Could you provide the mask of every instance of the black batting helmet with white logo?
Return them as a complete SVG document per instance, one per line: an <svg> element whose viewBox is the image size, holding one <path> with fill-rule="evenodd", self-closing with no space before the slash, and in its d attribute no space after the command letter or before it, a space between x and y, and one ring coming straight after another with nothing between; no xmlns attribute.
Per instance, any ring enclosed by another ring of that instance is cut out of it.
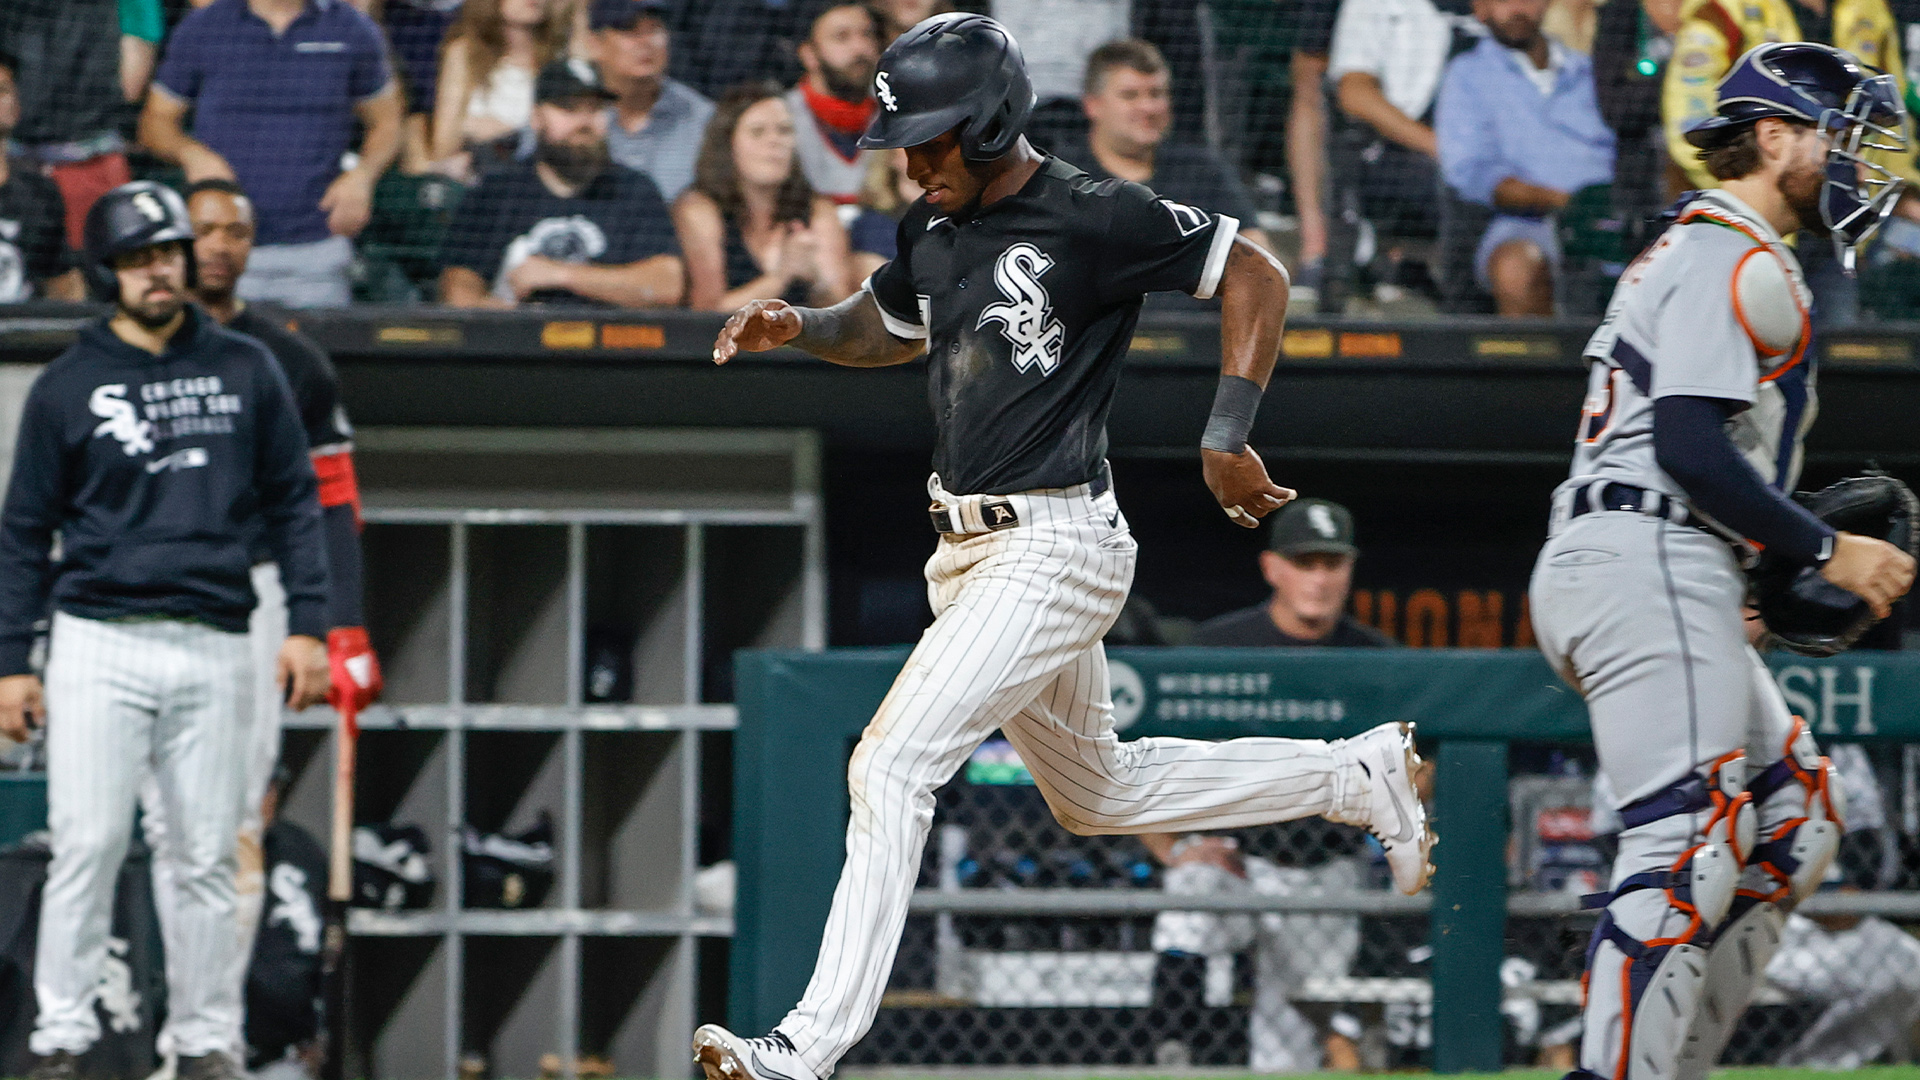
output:
<svg viewBox="0 0 1920 1080"><path fill-rule="evenodd" d="M991 161L1013 148L1032 113L1037 100L1018 45L1003 25L985 15L952 13L928 18L896 39L880 58L872 87L878 107L858 145L869 150L918 146L958 127L964 157L973 161Z"/></svg>
<svg viewBox="0 0 1920 1080"><path fill-rule="evenodd" d="M97 297L112 300L118 295L118 280L111 262L116 256L145 247L176 241L185 245L187 261L187 286L192 289L196 282L193 248L194 234L185 202L173 188L153 181L135 181L114 188L100 197L88 211L84 228L84 274Z"/></svg>

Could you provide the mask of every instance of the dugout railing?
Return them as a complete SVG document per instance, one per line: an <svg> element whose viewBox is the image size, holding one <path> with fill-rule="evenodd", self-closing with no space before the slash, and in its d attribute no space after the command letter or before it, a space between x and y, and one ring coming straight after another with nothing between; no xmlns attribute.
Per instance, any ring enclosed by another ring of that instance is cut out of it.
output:
<svg viewBox="0 0 1920 1080"><path fill-rule="evenodd" d="M1534 933L1558 933L1563 953L1592 926L1571 887L1548 893L1510 890L1509 747L1589 743L1584 706L1533 651L1111 649L1116 718L1125 739L1144 735L1338 737L1390 720L1417 720L1425 753L1436 764L1434 814L1441 840L1430 894L1409 898L1375 890L1326 890L1310 896L1191 896L1087 878L1080 887L1024 888L1005 878L962 888L942 863L938 825L916 894L902 966L920 941L932 963L953 950L952 919L1025 921L1057 936L1062 925L1119 926L1165 911L1365 915L1370 926L1424 927L1430 958L1420 972L1366 980L1327 974L1306 993L1358 1002L1430 1001L1431 1066L1443 1072L1501 1068L1510 1041L1501 1004L1521 998L1560 1005L1564 1014L1577 1005L1577 968L1519 985L1502 968L1510 919ZM906 657L905 649L815 652L743 652L736 657L739 721L735 744L734 855L740 872L729 986L728 1019L742 1029L763 1030L777 1022L805 986L842 858L847 805L846 756ZM1920 740L1920 656L1861 652L1823 661L1782 654L1769 657L1776 678L1824 741L1872 746ZM1872 914L1898 921L1920 920L1920 891L1821 893L1804 906L1809 914ZM908 1034L897 1061L935 1052L940 1039L994 1038L993 1025L1042 1023L1071 1011L1001 1011L974 1025ZM889 1004L960 1005L935 974L925 994L889 994ZM1140 987L1150 958L1129 976L1068 967L1047 974L1056 982L1114 977ZM1055 1003L1028 994L1023 1005L1104 1003L1084 987ZM1066 1063L1076 1051L1055 1039L1038 1064ZM1089 1060L1118 1061L1102 1054L1099 1036L1086 1040ZM1145 943L1134 933L1124 947L1140 951Z"/></svg>

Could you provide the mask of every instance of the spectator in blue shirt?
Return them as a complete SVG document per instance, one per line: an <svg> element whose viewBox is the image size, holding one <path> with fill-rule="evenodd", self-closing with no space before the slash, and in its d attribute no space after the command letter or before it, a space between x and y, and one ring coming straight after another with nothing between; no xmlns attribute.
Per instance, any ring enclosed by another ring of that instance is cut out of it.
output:
<svg viewBox="0 0 1920 1080"><path fill-rule="evenodd" d="M1598 109L1591 61L1540 32L1547 0L1475 0L1474 11L1490 32L1475 48L1452 59L1443 75L1436 108L1435 130L1442 178L1463 199L1492 207L1496 213L1475 250L1475 272L1480 284L1491 292L1501 315L1552 315L1553 281L1559 258L1553 218L1581 188L1611 181L1616 140Z"/></svg>
<svg viewBox="0 0 1920 1080"><path fill-rule="evenodd" d="M345 0L216 0L184 18L172 34L140 123L140 138L159 158L180 164L190 182L212 178L236 180L250 193L256 210L258 243L237 292L244 299L304 307L342 305L351 300L347 274L352 255L351 240L369 221L374 184L399 152L403 108L379 27ZM365 130L354 166L343 172L340 159L350 146L356 120ZM194 113L191 136L181 126L189 108Z"/></svg>

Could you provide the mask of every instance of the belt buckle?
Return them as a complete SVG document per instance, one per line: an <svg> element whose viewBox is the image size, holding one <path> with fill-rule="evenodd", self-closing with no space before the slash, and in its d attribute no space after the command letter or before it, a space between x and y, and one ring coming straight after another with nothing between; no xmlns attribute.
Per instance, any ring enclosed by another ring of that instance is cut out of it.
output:
<svg viewBox="0 0 1920 1080"><path fill-rule="evenodd" d="M931 522L937 533L948 534L959 532L952 519L951 509L948 505L938 502L932 502L928 509Z"/></svg>
<svg viewBox="0 0 1920 1080"><path fill-rule="evenodd" d="M980 508L982 521L988 531L994 531L1019 526L1019 520L1016 512L1010 501L1003 499L992 501L983 501Z"/></svg>

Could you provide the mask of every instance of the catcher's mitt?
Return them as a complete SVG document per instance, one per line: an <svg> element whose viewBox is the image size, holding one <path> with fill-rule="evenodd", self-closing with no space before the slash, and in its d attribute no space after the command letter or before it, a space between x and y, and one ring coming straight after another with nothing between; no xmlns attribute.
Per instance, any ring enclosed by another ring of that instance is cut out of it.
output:
<svg viewBox="0 0 1920 1080"><path fill-rule="evenodd" d="M1810 656L1830 656L1848 649L1877 621L1865 600L1826 581L1815 567L1797 566L1763 555L1751 575L1755 604L1773 638L1787 650ZM1916 530L1920 506L1913 492L1900 480L1881 474L1844 479L1817 492L1797 492L1793 497L1823 521L1839 530L1881 539L1920 557L1920 531Z"/></svg>

